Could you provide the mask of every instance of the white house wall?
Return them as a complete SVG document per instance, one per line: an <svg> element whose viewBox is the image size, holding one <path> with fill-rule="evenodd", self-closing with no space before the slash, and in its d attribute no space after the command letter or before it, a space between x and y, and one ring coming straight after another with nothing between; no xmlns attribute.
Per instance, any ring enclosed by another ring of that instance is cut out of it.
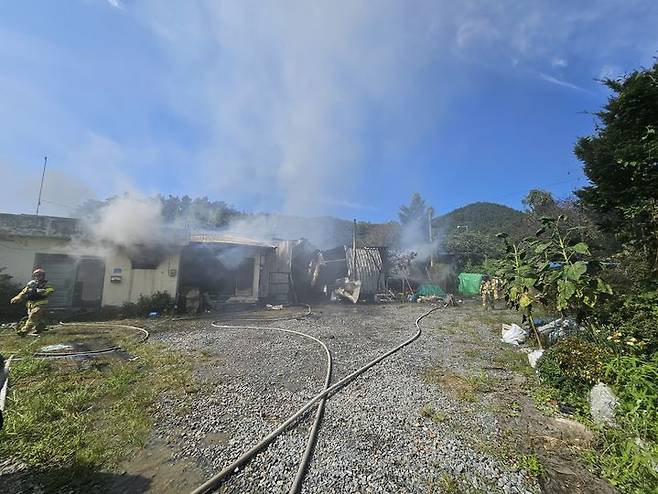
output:
<svg viewBox="0 0 658 494"><path fill-rule="evenodd" d="M167 292L173 297L177 294L180 255L177 253L166 256L156 269L132 269L131 259L124 252L115 252L104 256L97 256L104 259L105 269L103 284L102 305L121 305L126 302L137 302L141 295L150 295L158 291ZM30 279L34 266L36 254L62 254L75 256L71 248L69 240L57 238L39 237L16 237L3 235L0 239L0 266L5 268L2 272L11 276L16 283L24 284ZM121 269L121 282L112 282L111 278L116 268ZM258 273L255 276L257 288Z"/></svg>
<svg viewBox="0 0 658 494"><path fill-rule="evenodd" d="M23 285L28 282L31 278L34 267L35 257L37 253L48 254L63 254L70 255L70 251L69 242L64 239L37 237L10 237L2 236L0 239L0 268L6 268L1 272L12 276L14 282Z"/></svg>
<svg viewBox="0 0 658 494"><path fill-rule="evenodd" d="M102 305L121 305L126 302L137 302L141 296L149 296L156 292L168 292L173 298L177 292L180 255L178 253L167 256L155 269L131 269L132 264L128 255L122 252L117 252L105 258L106 265ZM112 281L113 275L117 281ZM119 275L117 269L121 270ZM120 276L120 281L116 279Z"/></svg>

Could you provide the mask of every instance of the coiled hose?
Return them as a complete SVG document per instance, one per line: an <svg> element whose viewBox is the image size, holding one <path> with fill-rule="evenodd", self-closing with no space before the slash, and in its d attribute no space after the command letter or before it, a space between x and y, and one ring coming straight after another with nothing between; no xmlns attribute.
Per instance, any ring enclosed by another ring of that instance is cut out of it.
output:
<svg viewBox="0 0 658 494"><path fill-rule="evenodd" d="M420 322L440 307L434 307L415 319L415 326L417 330L414 335L400 344L366 364L334 384L328 387L312 398L274 430L236 460L210 479L200 486L193 490L191 494L205 494L215 489L227 478L268 446L311 408L315 404L319 402L324 403L327 397L338 391L362 374L383 360L416 340L422 333ZM299 492L303 480L304 472L300 475L299 470L289 492ZM309 449L308 444L300 466L300 471L304 461L310 460L313 448ZM212 323L213 327L224 328L231 328L236 326L223 326ZM317 435L315 424L311 433ZM299 332L294 332L311 338L315 338Z"/></svg>
<svg viewBox="0 0 658 494"><path fill-rule="evenodd" d="M50 358L69 358L74 357L98 355L122 350L122 346L113 346L97 350L70 352L34 352L31 357L52 359ZM60 322L59 325L67 327L74 326L95 326L127 329L136 331L141 334L140 338L134 343L138 344L144 343L149 338L150 334L146 329L140 327L129 325L109 323L84 322L74 323L68 323ZM21 361L27 357L15 357L14 361Z"/></svg>

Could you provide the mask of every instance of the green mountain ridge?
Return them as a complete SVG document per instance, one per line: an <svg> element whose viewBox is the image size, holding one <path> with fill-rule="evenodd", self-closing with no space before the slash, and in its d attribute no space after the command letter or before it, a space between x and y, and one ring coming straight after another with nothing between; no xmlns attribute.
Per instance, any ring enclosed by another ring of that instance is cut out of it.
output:
<svg viewBox="0 0 658 494"><path fill-rule="evenodd" d="M475 202L459 208L433 219L433 226L439 233L448 234L462 227L466 230L493 235L503 231L507 232L513 236L527 232L529 226L528 215L523 212L501 204L486 202Z"/></svg>

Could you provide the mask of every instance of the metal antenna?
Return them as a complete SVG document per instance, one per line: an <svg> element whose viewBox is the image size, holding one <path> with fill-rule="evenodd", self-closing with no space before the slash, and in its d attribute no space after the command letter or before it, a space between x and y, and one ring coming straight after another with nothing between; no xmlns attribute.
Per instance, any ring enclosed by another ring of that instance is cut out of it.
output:
<svg viewBox="0 0 658 494"><path fill-rule="evenodd" d="M42 175L39 192L37 208L36 209L36 215L38 216L41 203L41 199L44 180L47 162L47 156L44 157L44 162Z"/></svg>
<svg viewBox="0 0 658 494"><path fill-rule="evenodd" d="M353 221L353 227L352 250L352 275L355 281L358 279L356 265L356 248L357 226L357 221L355 218Z"/></svg>

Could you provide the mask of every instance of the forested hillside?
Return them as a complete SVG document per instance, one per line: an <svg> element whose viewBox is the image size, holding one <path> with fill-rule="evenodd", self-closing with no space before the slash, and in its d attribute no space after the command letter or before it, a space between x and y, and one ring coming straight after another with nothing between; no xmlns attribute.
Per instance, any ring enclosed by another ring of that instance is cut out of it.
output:
<svg viewBox="0 0 658 494"><path fill-rule="evenodd" d="M433 224L436 230L446 234L458 227L485 234L496 234L503 231L516 235L522 236L528 233L530 229L530 222L527 214L504 205L486 202L477 202L454 210L433 220Z"/></svg>

